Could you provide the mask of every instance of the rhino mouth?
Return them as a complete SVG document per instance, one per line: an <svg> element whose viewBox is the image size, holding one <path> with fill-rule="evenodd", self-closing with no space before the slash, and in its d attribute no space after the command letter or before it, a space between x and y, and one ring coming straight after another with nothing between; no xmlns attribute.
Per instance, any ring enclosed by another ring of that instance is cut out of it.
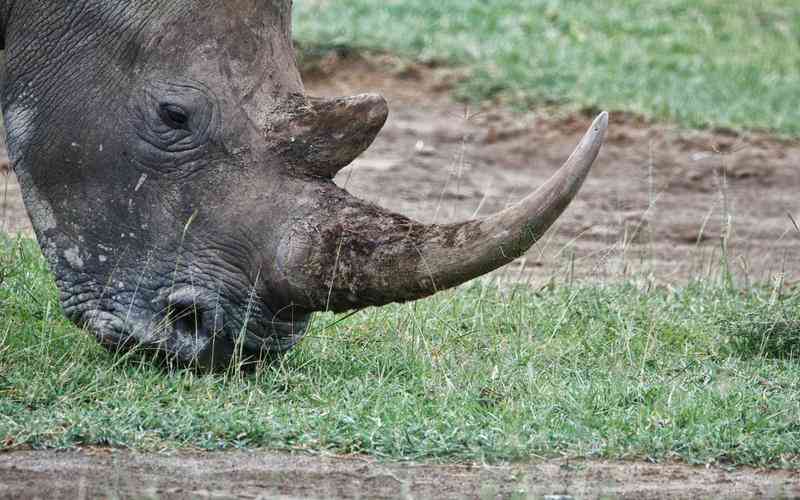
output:
<svg viewBox="0 0 800 500"><path fill-rule="evenodd" d="M101 344L112 352L131 352L157 356L172 366L215 370L226 367L235 362L247 365L275 357L289 350L301 340L307 331L310 314L299 314L287 321L272 313L264 304L254 301L242 307L229 303L218 294L211 294L193 287L187 287L168 293L166 301L157 299L151 302L162 303L161 307L144 312L140 304L113 301L78 314L75 321L94 335ZM245 311L241 317L237 317L240 311Z"/></svg>

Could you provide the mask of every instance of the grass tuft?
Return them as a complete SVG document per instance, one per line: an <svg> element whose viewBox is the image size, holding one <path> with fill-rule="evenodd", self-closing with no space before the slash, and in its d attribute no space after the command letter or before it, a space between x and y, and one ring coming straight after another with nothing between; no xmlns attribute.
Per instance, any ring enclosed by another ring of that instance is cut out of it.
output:
<svg viewBox="0 0 800 500"><path fill-rule="evenodd" d="M764 304L745 311L731 311L729 317L721 326L723 332L728 338L736 352L743 356L756 357L766 357L778 359L795 360L800 359L800 318L798 318L798 302L791 299L790 303Z"/></svg>

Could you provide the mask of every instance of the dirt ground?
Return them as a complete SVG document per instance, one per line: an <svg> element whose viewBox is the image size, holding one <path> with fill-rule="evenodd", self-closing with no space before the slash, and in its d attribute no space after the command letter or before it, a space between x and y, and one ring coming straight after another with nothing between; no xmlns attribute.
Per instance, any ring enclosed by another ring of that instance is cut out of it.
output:
<svg viewBox="0 0 800 500"><path fill-rule="evenodd" d="M57 453L23 452L0 455L0 498L60 498L74 500L93 498L149 498L168 499L201 498L289 499L298 498L403 498L492 499L496 498L551 499L625 498L629 499L800 498L800 484L797 474L784 471L723 470L671 464L548 461L530 464L508 466L388 464L361 457L315 457L303 455L238 452L211 454L192 453L148 455L102 450Z"/></svg>
<svg viewBox="0 0 800 500"><path fill-rule="evenodd" d="M739 134L728 131L689 131L617 113L611 117L610 135L589 181L557 225L526 257L496 273L496 277L542 284L552 280L610 281L633 277L664 285L682 283L691 278L718 276L724 261L742 283L772 281L793 285L800 277L796 253L800 232L793 223L791 213L800 219L800 142L756 133ZM97 450L76 452L20 452L0 454L0 497L92 498L98 495L125 498L330 498L334 497L377 498L536 498L560 494L567 498L716 498L755 497L800 498L799 473L628 463L546 461L534 464L499 467L386 464L363 458L332 458L264 453L145 455ZM306 73L307 89L315 95L343 95L377 90L387 96L393 114L374 147L337 177L337 182L358 195L421 220L444 222L491 214L522 198L546 179L565 160L593 117L538 109L521 115L494 103L474 109L454 102L448 97L458 71L415 66L388 57L346 58L331 56ZM0 175L0 230L31 233L13 174Z"/></svg>

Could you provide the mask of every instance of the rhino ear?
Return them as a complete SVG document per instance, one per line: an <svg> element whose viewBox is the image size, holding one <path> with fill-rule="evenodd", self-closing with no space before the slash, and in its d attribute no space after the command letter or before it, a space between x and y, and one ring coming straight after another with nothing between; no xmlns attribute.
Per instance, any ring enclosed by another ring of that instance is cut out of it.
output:
<svg viewBox="0 0 800 500"><path fill-rule="evenodd" d="M300 164L296 166L306 174L319 177L332 178L343 168L353 161L370 146L386 122L388 115L388 104L382 96L375 94L363 94L354 96L329 99L309 98L307 110L293 127L299 133L291 139L297 142L293 149L300 147Z"/></svg>

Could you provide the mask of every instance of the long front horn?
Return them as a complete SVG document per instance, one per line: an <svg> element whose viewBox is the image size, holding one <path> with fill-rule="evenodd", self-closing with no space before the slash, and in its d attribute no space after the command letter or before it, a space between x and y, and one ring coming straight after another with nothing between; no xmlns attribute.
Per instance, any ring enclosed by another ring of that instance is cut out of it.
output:
<svg viewBox="0 0 800 500"><path fill-rule="evenodd" d="M539 239L567 207L579 190L600 150L608 125L608 115L604 111L596 120L565 164L539 189L515 205L486 219L446 225L425 225L358 199L330 183L316 186L314 209L305 220L297 222L284 246L280 265L290 288L291 297L296 305L313 310L341 311L417 299L460 284L505 265L523 254Z"/></svg>

